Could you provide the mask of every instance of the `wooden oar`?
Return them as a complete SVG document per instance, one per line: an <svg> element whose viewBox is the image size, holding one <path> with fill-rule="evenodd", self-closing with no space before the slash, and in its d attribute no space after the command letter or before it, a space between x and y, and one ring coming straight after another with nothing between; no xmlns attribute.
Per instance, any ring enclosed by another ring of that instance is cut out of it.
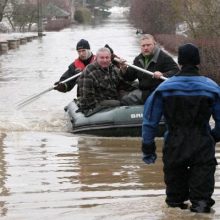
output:
<svg viewBox="0 0 220 220"><path fill-rule="evenodd" d="M57 85L55 85L39 93L33 95L19 102L16 108L19 109L20 109L29 104L35 101L41 97L43 95L50 91L55 90L53 89L57 87ZM63 81L59 82L59 84L64 83L65 83L72 80L73 79L78 77L82 72L79 72L79 73Z"/></svg>
<svg viewBox="0 0 220 220"><path fill-rule="evenodd" d="M145 69L139 67L132 64L130 64L125 61L124 63L123 61L123 65L124 64L135 69L145 73L149 75L154 76L154 73ZM120 59L116 58L114 58L115 61L119 63L122 63L122 61ZM167 78L163 76L161 76L160 79L165 80L167 80Z"/></svg>

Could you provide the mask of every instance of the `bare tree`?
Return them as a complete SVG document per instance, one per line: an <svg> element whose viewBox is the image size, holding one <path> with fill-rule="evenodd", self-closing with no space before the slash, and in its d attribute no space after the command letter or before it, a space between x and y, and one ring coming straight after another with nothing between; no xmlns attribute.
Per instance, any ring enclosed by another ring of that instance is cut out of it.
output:
<svg viewBox="0 0 220 220"><path fill-rule="evenodd" d="M176 10L177 8L177 13L179 16L180 20L184 21L187 25L189 30L188 34L192 37L194 38L203 37L216 37L220 36L220 22L219 24L220 16L220 1L218 0L208 0L210 1L204 0L175 0Z"/></svg>
<svg viewBox="0 0 220 220"><path fill-rule="evenodd" d="M152 33L150 34L167 33L174 33L176 29L176 12L173 7L173 0L165 0L167 1L161 0L132 0L131 3L131 17L135 24L145 32Z"/></svg>
<svg viewBox="0 0 220 220"><path fill-rule="evenodd" d="M4 10L7 4L8 0L1 0L0 3L0 23L2 21L4 13Z"/></svg>
<svg viewBox="0 0 220 220"><path fill-rule="evenodd" d="M30 30L33 23L37 21L37 5L35 4L20 4L20 1L16 0L11 0L10 2L10 6L6 12L4 16L6 17L9 22L11 26L14 31L16 30L16 26L19 30L19 31Z"/></svg>

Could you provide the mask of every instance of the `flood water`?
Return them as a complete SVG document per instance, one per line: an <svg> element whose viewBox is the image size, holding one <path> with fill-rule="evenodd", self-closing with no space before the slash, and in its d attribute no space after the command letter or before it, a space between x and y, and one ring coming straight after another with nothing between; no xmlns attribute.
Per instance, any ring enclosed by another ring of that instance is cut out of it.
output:
<svg viewBox="0 0 220 220"><path fill-rule="evenodd" d="M135 35L135 30L121 14L113 14L108 20L100 24L85 26L74 26L59 32L46 33L44 37L22 46L18 49L10 51L6 54L0 56L0 99L1 103L0 111L0 219L15 220L43 219L64 220L74 219L79 220L106 220L110 219L131 220L141 220L147 219L151 220L202 219L220 219L220 172L218 166L216 173L216 186L214 196L216 203L211 214L195 214L187 210L173 209L167 208L164 202L165 194L163 179L161 156L162 139L156 139L158 158L154 165L147 166L142 162L140 148L141 138L108 138L84 135L75 135L71 133L71 128L68 118L63 109L75 96L75 91L64 94L53 91L49 92L33 103L20 110L16 110L17 103L27 97L51 87L59 78L76 56L75 46L78 40L82 38L89 40L93 52L107 43L114 49L115 53L131 62L135 55L139 54L138 41L139 36ZM220 160L220 149L218 145L217 150L217 159Z"/></svg>

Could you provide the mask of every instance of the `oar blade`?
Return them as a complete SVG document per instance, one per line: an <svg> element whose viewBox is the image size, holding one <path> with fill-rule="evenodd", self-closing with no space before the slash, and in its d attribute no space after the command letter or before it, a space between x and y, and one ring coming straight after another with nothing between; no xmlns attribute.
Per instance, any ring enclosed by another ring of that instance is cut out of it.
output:
<svg viewBox="0 0 220 220"><path fill-rule="evenodd" d="M17 107L16 108L16 109L20 109L33 102L40 98L41 96L50 91L54 89L54 87L52 87L50 88L45 90L35 95L33 95L22 101L18 103Z"/></svg>
<svg viewBox="0 0 220 220"><path fill-rule="evenodd" d="M43 95L48 92L54 89L57 85L54 85L54 86L47 89L37 94L31 96L19 102L18 103L16 109L20 109L33 102L38 99ZM59 82L61 83L65 83L71 80L76 78L81 75L82 72L80 72L71 77L66 79L66 80Z"/></svg>

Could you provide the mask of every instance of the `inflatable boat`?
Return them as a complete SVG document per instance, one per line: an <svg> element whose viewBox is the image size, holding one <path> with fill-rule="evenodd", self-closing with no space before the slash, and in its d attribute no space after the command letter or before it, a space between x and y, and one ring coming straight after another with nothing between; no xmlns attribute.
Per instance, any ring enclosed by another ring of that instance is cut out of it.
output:
<svg viewBox="0 0 220 220"><path fill-rule="evenodd" d="M99 111L91 116L87 117L82 113L77 111L78 108L74 101L65 106L65 110L69 115L72 126L72 132L76 134L88 134L101 136L126 137L124 136L136 137L140 137L141 135L143 115L143 111L144 105L128 106L121 106L108 108L104 108ZM163 120L161 120L157 133L158 138L159 137L163 136L165 129L165 124Z"/></svg>

